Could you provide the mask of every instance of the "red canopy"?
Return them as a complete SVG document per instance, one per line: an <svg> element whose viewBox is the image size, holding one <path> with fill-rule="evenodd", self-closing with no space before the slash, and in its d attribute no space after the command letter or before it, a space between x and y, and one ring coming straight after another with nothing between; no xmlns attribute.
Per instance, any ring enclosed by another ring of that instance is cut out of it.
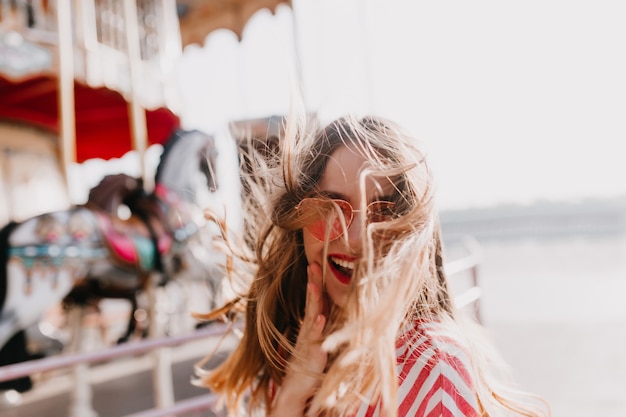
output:
<svg viewBox="0 0 626 417"><path fill-rule="evenodd" d="M103 88L94 89L75 81L76 156L79 163L92 158L108 159L120 157L132 149L131 131L127 103L119 93ZM59 130L58 95L58 83L56 77L43 75L16 82L0 77L0 119L23 122L48 129L57 134ZM180 119L166 107L146 111L148 135L148 144L163 144L176 128L180 126Z"/></svg>

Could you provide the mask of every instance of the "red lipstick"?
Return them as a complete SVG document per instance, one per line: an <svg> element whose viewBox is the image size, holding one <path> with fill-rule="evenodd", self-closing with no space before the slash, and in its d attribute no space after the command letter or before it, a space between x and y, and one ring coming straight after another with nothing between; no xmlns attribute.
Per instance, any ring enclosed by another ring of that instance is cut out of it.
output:
<svg viewBox="0 0 626 417"><path fill-rule="evenodd" d="M354 267L354 262L357 258L343 254L330 254L327 261L330 269L333 274L339 282L345 285L349 284L352 278L352 274Z"/></svg>

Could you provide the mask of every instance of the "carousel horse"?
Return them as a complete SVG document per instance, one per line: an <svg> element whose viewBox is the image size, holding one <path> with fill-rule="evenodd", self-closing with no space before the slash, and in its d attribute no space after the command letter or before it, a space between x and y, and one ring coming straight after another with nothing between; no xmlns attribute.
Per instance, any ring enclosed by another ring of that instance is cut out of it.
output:
<svg viewBox="0 0 626 417"><path fill-rule="evenodd" d="M128 219L140 220L139 227L146 227L153 245L157 248L158 242L154 226L155 221L161 223L165 222L157 199L145 192L141 179L132 177L124 173L106 175L97 186L91 189L85 207L97 211L104 212L113 218L120 217L128 220L120 220L127 228L130 224ZM75 306L84 308L89 307L100 313L100 307L99 302L103 299L123 299L128 301L131 307L128 322L125 333L118 339L118 343L127 342L136 330L137 324L136 314L139 310L138 301L138 295L144 287L137 277L133 279L125 279L116 285L111 285L99 279L87 279L76 282L69 294L63 298L63 307L67 310ZM161 274L160 284L166 284L169 277L165 275L161 261L161 256L156 256L153 269ZM130 215L119 216L121 207L126 208ZM147 329L143 328L142 333L143 338L147 335ZM173 268L178 271L178 266Z"/></svg>
<svg viewBox="0 0 626 417"><path fill-rule="evenodd" d="M113 183L113 190L104 195L120 197L119 202L97 197L98 193L92 193L89 203L66 210L48 213L17 223L9 223L0 232L0 366L11 364L31 359L27 346L25 329L37 323L47 310L65 300L85 304L89 299L111 297L133 298L138 290L154 284L153 276L158 276L160 284L181 271L187 243L199 233L204 217L201 207L211 198L218 185L214 169L217 156L215 138L196 130L191 131L177 130L166 143L156 172L154 192L146 194L141 186L135 187L129 177L109 178L109 184L101 183L100 191ZM30 378L25 378L0 383L0 390L14 389L22 393L32 388ZM132 214L128 219L122 219L112 212L121 202L129 207ZM126 180L125 185L119 186L119 178Z"/></svg>

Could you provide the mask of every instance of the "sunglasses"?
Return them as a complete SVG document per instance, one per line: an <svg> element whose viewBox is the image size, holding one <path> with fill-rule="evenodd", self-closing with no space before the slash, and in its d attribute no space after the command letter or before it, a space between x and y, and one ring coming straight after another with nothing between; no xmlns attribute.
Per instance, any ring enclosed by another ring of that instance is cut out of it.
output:
<svg viewBox="0 0 626 417"><path fill-rule="evenodd" d="M340 199L314 198L304 198L296 207L300 221L304 224L304 228L312 234L312 236L321 241L332 241L341 237L350 226L352 222L355 212L359 212L362 210L355 210L349 202ZM366 224L389 221L395 217L394 207L396 203L388 201L375 201L367 205L366 212Z"/></svg>

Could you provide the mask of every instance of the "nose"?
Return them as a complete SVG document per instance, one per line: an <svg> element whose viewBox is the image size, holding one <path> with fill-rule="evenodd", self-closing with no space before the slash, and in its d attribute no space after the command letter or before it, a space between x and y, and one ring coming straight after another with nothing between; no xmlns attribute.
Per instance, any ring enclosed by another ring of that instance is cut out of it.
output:
<svg viewBox="0 0 626 417"><path fill-rule="evenodd" d="M360 252L362 242L361 237L363 225L363 219L361 211L355 211L353 219L350 225L347 230L347 241L348 245L352 252Z"/></svg>

